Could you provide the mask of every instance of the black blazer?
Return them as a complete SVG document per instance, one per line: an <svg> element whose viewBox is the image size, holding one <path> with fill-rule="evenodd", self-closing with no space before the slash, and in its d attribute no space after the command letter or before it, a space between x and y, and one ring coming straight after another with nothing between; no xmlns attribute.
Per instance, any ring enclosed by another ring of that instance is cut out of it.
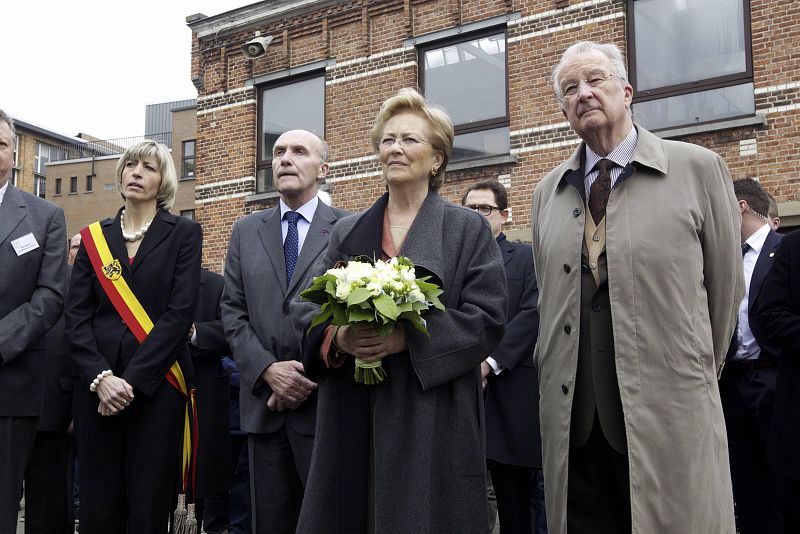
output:
<svg viewBox="0 0 800 534"><path fill-rule="evenodd" d="M774 255L772 267L766 277L759 297L755 302L750 315L754 317L762 339L780 348L777 384L774 403L770 438L768 442L768 457L771 465L777 471L796 479L800 478L800 396L800 231L795 231L784 238Z"/></svg>
<svg viewBox="0 0 800 534"><path fill-rule="evenodd" d="M188 354L186 338L196 311L202 248L202 233L200 225L183 217L177 217L164 210L159 210L143 240L131 265L121 232L119 212L114 219L105 219L100 223L112 254L122 264L122 275L154 323L154 328L141 345L123 321L102 288L82 242L73 268L66 309L66 332L72 344L72 356L80 376L87 387L98 374L107 369L122 377L140 393L149 396L158 388L172 364L179 358L187 378L191 381L191 361Z"/></svg>
<svg viewBox="0 0 800 534"><path fill-rule="evenodd" d="M195 496L202 498L230 489L232 475L231 463L224 460L230 457L229 418L230 399L228 374L222 367L222 357L230 355L230 348L225 338L221 317L220 303L224 285L224 278L216 273L203 269L201 275L197 309L195 315L196 344L190 342L189 347L194 369L198 415L199 436Z"/></svg>
<svg viewBox="0 0 800 534"><path fill-rule="evenodd" d="M537 373L533 361L533 354L538 333L539 316L537 307L538 291L534 270L531 245L510 242L502 232L497 239L503 257L508 287L507 323L505 333L500 343L491 355L504 369L499 375L489 374L485 400L487 458L506 464L540 468L542 464L538 406L539 396Z"/></svg>
<svg viewBox="0 0 800 534"><path fill-rule="evenodd" d="M754 304L760 294L766 277L772 266L774 253L784 236L770 229L755 265L748 290L748 322L752 333L761 351L760 358L773 358L778 356L779 352L763 335L754 313ZM728 361L735 356L738 349L738 339L735 331L726 357Z"/></svg>

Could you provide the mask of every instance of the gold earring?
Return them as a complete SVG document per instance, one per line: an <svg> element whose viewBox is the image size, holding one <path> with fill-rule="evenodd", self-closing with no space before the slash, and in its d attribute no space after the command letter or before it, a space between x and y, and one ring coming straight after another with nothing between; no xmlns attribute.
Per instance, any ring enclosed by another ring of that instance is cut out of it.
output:
<svg viewBox="0 0 800 534"><path fill-rule="evenodd" d="M433 167L431 170L431 175L432 177L436 177L438 173L438 169L437 167Z"/></svg>

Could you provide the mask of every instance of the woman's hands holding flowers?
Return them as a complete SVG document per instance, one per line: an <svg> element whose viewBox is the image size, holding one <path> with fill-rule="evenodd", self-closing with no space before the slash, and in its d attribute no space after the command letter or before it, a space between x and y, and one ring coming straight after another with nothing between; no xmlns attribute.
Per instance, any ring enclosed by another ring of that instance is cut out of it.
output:
<svg viewBox="0 0 800 534"><path fill-rule="evenodd" d="M407 344L403 325L396 322L391 332L386 338L379 334L372 325L365 323L357 323L352 325L341 326L336 333L335 344L341 351L354 356L366 362L378 361L388 355L401 352L407 349Z"/></svg>

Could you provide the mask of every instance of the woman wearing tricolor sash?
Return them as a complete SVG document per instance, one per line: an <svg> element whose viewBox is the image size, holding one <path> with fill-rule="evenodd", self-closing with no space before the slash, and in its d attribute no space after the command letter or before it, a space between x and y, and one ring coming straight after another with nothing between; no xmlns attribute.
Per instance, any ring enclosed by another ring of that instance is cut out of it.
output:
<svg viewBox="0 0 800 534"><path fill-rule="evenodd" d="M82 229L83 240L74 265L66 307L66 323L77 373L73 403L81 492L80 529L82 534L153 533L167 532L172 501L181 482L181 455L191 377L191 362L185 341L195 313L200 276L202 233L198 223L170 214L177 188L176 171L168 149L157 142L145 141L128 148L116 166L117 184L125 206L114 216Z"/></svg>

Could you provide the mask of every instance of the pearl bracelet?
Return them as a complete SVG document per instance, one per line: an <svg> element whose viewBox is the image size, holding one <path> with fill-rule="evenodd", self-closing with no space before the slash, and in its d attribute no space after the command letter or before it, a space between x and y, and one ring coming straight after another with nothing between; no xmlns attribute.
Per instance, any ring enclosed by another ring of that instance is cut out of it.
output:
<svg viewBox="0 0 800 534"><path fill-rule="evenodd" d="M90 392L96 392L98 386L103 379L109 376L113 376L113 372L110 370L105 370L100 373L97 376L92 382L89 387Z"/></svg>

